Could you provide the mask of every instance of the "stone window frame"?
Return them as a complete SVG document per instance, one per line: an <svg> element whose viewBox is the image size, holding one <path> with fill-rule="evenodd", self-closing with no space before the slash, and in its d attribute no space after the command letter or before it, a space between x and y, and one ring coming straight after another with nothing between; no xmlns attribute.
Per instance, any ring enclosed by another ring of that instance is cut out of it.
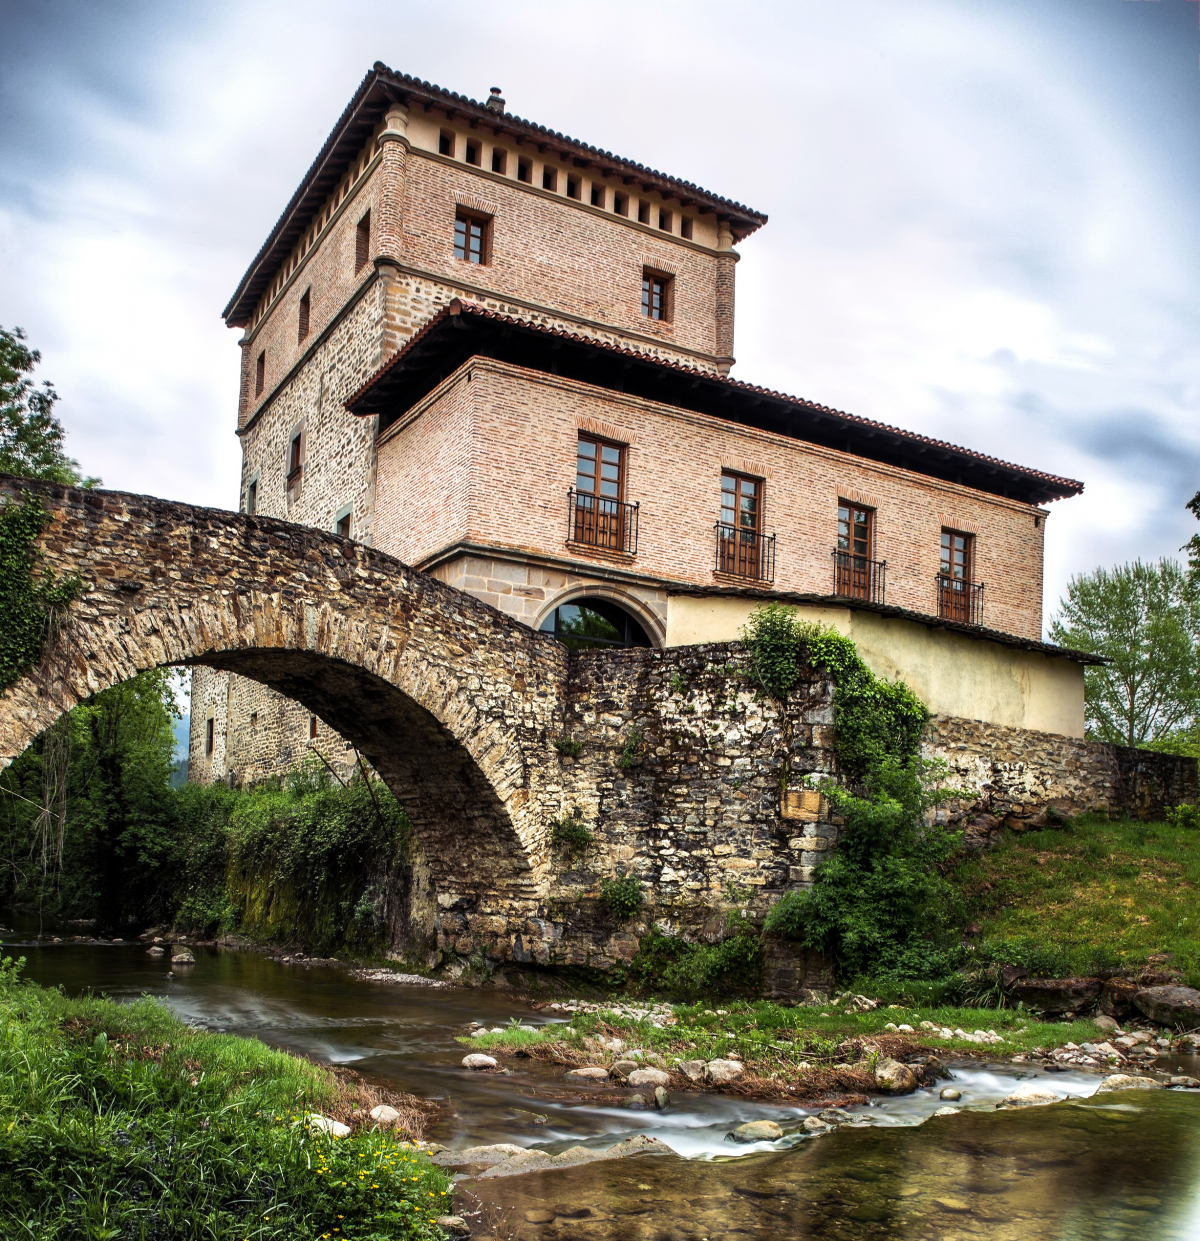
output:
<svg viewBox="0 0 1200 1241"><path fill-rule="evenodd" d="M287 506L289 511L301 498L307 446L306 421L302 419L292 427L286 438L284 451L283 468ZM293 449L298 441L298 450L294 458Z"/></svg>
<svg viewBox="0 0 1200 1241"><path fill-rule="evenodd" d="M202 743L204 758L211 762L215 753L215 708L208 708L204 720L204 731Z"/></svg>
<svg viewBox="0 0 1200 1241"><path fill-rule="evenodd" d="M261 469L255 469L246 481L243 497L243 512L247 515L255 515L258 511L258 495L261 473Z"/></svg>
<svg viewBox="0 0 1200 1241"><path fill-rule="evenodd" d="M352 538L353 524L352 520L353 512L353 503L347 503L336 511L333 521L333 532L341 537ZM347 524L347 529L343 533L339 528L344 520Z"/></svg>

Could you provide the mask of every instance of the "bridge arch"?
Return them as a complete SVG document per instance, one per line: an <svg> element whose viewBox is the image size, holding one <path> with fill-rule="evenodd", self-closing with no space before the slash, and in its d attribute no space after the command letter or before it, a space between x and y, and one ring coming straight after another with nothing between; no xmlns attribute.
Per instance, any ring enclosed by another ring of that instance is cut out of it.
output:
<svg viewBox="0 0 1200 1241"><path fill-rule="evenodd" d="M42 568L82 577L86 591L68 611L40 665L0 696L0 767L6 766L61 714L92 694L158 665L203 665L247 677L298 701L352 742L377 770L410 815L430 868L441 909L462 911L486 930L502 956L538 908L549 863L548 823L561 812L552 760L568 657L559 644L473 598L370 548L294 523L110 492L94 492L0 477L0 503L38 497L53 518L39 541Z"/></svg>

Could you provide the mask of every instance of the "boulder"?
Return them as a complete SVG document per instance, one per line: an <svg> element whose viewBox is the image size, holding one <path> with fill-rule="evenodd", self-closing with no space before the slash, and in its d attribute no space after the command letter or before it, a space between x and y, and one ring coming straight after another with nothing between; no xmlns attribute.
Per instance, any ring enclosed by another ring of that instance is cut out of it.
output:
<svg viewBox="0 0 1200 1241"><path fill-rule="evenodd" d="M1062 1098L1060 1094L1031 1082L1022 1085L996 1105L999 1108L1015 1108L1044 1105L1057 1102Z"/></svg>
<svg viewBox="0 0 1200 1241"><path fill-rule="evenodd" d="M693 1082L700 1082L704 1076L705 1062L699 1059L695 1060L682 1061L678 1063L679 1070Z"/></svg>
<svg viewBox="0 0 1200 1241"><path fill-rule="evenodd" d="M580 1081L598 1081L607 1080L609 1076L609 1070L598 1066L587 1066L569 1070L564 1075L565 1079Z"/></svg>
<svg viewBox="0 0 1200 1241"><path fill-rule="evenodd" d="M626 1059L621 1059L614 1063L611 1070L611 1075L615 1077L625 1078L640 1067L637 1061Z"/></svg>
<svg viewBox="0 0 1200 1241"><path fill-rule="evenodd" d="M1155 1079L1123 1074L1114 1074L1104 1079L1097 1089L1097 1093L1134 1089L1157 1089L1162 1088L1160 1083Z"/></svg>
<svg viewBox="0 0 1200 1241"><path fill-rule="evenodd" d="M432 1162L439 1166L448 1167L458 1167L471 1165L493 1166L524 1152L526 1148L513 1144L506 1143L472 1147L453 1151L444 1149L431 1154Z"/></svg>
<svg viewBox="0 0 1200 1241"><path fill-rule="evenodd" d="M1140 1011L1157 1024L1174 1028L1193 1029L1200 1028L1200 991L1184 986L1169 985L1146 988L1134 995L1134 1004Z"/></svg>
<svg viewBox="0 0 1200 1241"><path fill-rule="evenodd" d="M893 1095L908 1094L916 1089L918 1082L917 1075L911 1067L893 1059L888 1058L878 1061L874 1071L874 1082L877 1089L884 1093Z"/></svg>
<svg viewBox="0 0 1200 1241"><path fill-rule="evenodd" d="M1120 1029L1119 1023L1111 1017L1103 1014L1101 1014L1094 1019L1094 1024L1101 1030L1107 1033L1110 1033ZM1103 1004L1103 991L1101 1001Z"/></svg>
<svg viewBox="0 0 1200 1241"><path fill-rule="evenodd" d="M1104 985L1100 979L1092 977L1082 977L1053 979L1024 977L1014 982L1009 990L1010 995L1028 1008L1047 1013L1056 1014L1091 1009L1099 999Z"/></svg>
<svg viewBox="0 0 1200 1241"><path fill-rule="evenodd" d="M397 1109L385 1104L381 1104L373 1108L370 1113L370 1117L378 1124L384 1126L394 1125L400 1119L400 1114Z"/></svg>
<svg viewBox="0 0 1200 1241"><path fill-rule="evenodd" d="M671 1098L666 1089L661 1086L656 1086L654 1092L655 1107L661 1110L669 1106L671 1102Z"/></svg>
<svg viewBox="0 0 1200 1241"><path fill-rule="evenodd" d="M1143 989L1140 985L1124 978L1111 978L1104 984L1099 1004L1101 1014L1119 1021L1123 1021L1136 1013L1133 1001L1137 993Z"/></svg>
<svg viewBox="0 0 1200 1241"><path fill-rule="evenodd" d="M669 1074L662 1070L651 1068L639 1068L630 1073L627 1080L629 1085L635 1087L649 1086L654 1087L664 1087L669 1084L670 1079Z"/></svg>
<svg viewBox="0 0 1200 1241"><path fill-rule="evenodd" d="M944 1106L935 1110L934 1114L932 1115L941 1117L959 1114L960 1109L949 1106Z"/></svg>
<svg viewBox="0 0 1200 1241"><path fill-rule="evenodd" d="M1200 1079L1189 1076L1172 1076L1167 1083L1170 1087L1193 1089L1200 1088Z"/></svg>
<svg viewBox="0 0 1200 1241"><path fill-rule="evenodd" d="M495 1069L498 1064L497 1060L493 1057L480 1053L470 1053L462 1059L462 1066L475 1070Z"/></svg>
<svg viewBox="0 0 1200 1241"><path fill-rule="evenodd" d="M160 958L164 956L164 949L157 946L153 946L147 950L147 955L157 958Z"/></svg>
<svg viewBox="0 0 1200 1241"><path fill-rule="evenodd" d="M946 1087L941 1090L939 1097L941 1100L954 1102L961 1100L961 1095L960 1091L952 1087Z"/></svg>
<svg viewBox="0 0 1200 1241"><path fill-rule="evenodd" d="M728 1059L716 1059L705 1064L704 1075L706 1080L711 1084L720 1085L726 1084L740 1077L744 1071L744 1066L739 1062Z"/></svg>
<svg viewBox="0 0 1200 1241"><path fill-rule="evenodd" d="M312 1115L307 1118L307 1126L311 1131L327 1133L336 1138L348 1137L351 1132L350 1128L343 1123L318 1115Z"/></svg>
<svg viewBox="0 0 1200 1241"><path fill-rule="evenodd" d="M660 1140L646 1135L637 1135L626 1139L609 1148L605 1153L609 1158L625 1158L645 1154L674 1154L673 1149Z"/></svg>
<svg viewBox="0 0 1200 1241"><path fill-rule="evenodd" d="M832 1131L833 1125L817 1116L809 1116L803 1122L801 1127L803 1131L809 1134L820 1134Z"/></svg>
<svg viewBox="0 0 1200 1241"><path fill-rule="evenodd" d="M187 947L178 945L172 948L171 957L171 962L172 966L190 965L195 963L195 957Z"/></svg>
<svg viewBox="0 0 1200 1241"><path fill-rule="evenodd" d="M434 1223L446 1233L453 1237L465 1238L470 1237L471 1233L470 1227L461 1216L442 1216L436 1218Z"/></svg>
<svg viewBox="0 0 1200 1241"><path fill-rule="evenodd" d="M768 1120L761 1120L745 1123L740 1125L727 1135L727 1139L739 1143L752 1143L762 1141L774 1141L783 1137L783 1130L776 1122Z"/></svg>
<svg viewBox="0 0 1200 1241"><path fill-rule="evenodd" d="M850 1123L852 1119L851 1115L842 1109L834 1107L830 1107L824 1109L817 1114L817 1118L826 1123L835 1126Z"/></svg>

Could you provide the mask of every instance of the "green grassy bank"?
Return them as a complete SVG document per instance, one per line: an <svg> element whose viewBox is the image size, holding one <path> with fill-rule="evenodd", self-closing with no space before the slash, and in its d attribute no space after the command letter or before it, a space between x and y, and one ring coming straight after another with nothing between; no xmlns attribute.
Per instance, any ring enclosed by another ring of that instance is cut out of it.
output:
<svg viewBox="0 0 1200 1241"><path fill-rule="evenodd" d="M119 1004L103 999L74 999L18 979L19 965L9 957L0 963L0 1230L4 1237L57 1241L240 1241L351 1238L361 1241L442 1241L435 1217L449 1213L449 1179L421 1155L402 1130L382 1131L370 1125L368 1111L377 1091L252 1040L194 1031L155 1001ZM305 1119L316 1114L348 1122L353 1132L343 1139L312 1131ZM400 1118L411 1130L420 1126L420 1113L410 1108Z"/></svg>

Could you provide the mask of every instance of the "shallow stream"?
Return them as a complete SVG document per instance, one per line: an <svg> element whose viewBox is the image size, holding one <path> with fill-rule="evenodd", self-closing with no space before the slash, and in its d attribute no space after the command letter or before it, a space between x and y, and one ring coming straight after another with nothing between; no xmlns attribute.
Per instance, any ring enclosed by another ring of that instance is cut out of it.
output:
<svg viewBox="0 0 1200 1241"><path fill-rule="evenodd" d="M963 1093L957 1115L933 1116L943 1105L934 1089L856 1109L856 1123L821 1138L789 1137L778 1143L734 1147L725 1136L737 1123L766 1117L792 1128L808 1113L802 1109L747 1102L705 1092L678 1093L666 1112L619 1107L620 1091L566 1087L559 1068L527 1060L504 1061L513 1071L500 1077L462 1069L463 1046L455 1041L470 1020L501 1026L514 1017L533 1025L550 1019L499 992L447 990L357 982L336 968L284 964L255 954L196 949L196 965L168 979L169 965L138 944L54 944L11 933L3 936L6 951L27 956L26 977L76 994L88 989L122 1000L146 994L162 997L187 1021L345 1065L444 1105L428 1136L451 1147L508 1141L554 1153L577 1144L605 1147L633 1133L653 1134L685 1159L646 1157L479 1183L478 1222L503 1223L499 1235L530 1241L606 1238L653 1241L729 1238L994 1238L998 1241L1171 1238L1200 1239L1200 1099L1195 1092L1162 1091L1091 1097L1100 1079L1083 1073L1030 1074L1003 1063L956 1068L953 1085ZM994 1106L1023 1075L1066 1096L1057 1106L997 1112Z"/></svg>

